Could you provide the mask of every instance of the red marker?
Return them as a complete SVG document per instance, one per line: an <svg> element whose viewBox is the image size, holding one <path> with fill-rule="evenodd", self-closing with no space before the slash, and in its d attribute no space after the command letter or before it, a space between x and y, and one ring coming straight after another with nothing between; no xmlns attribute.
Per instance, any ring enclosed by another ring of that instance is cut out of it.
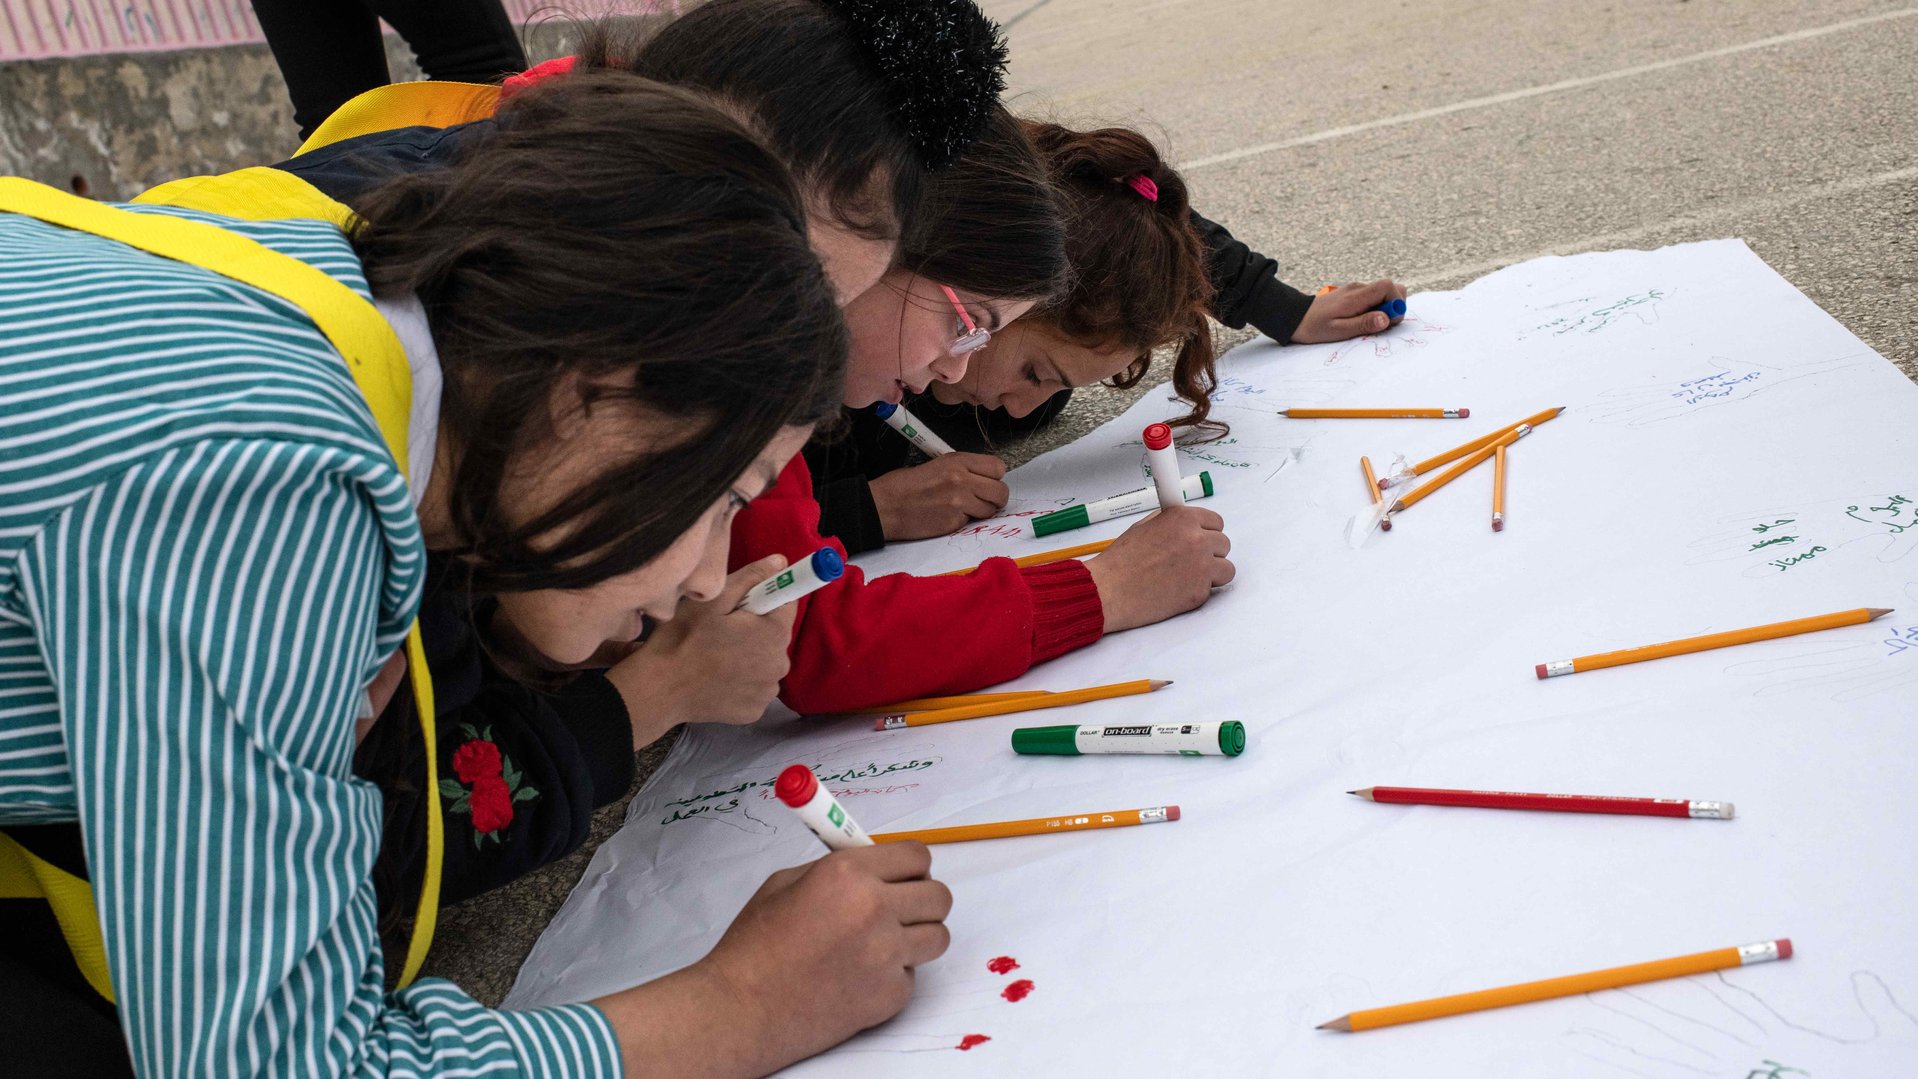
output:
<svg viewBox="0 0 1918 1079"><path fill-rule="evenodd" d="M1454 806L1484 808L1658 816L1683 818L1729 820L1734 817L1734 805L1729 802L1608 796L1594 796L1376 786L1347 792L1372 801L1382 803Z"/></svg>
<svg viewBox="0 0 1918 1079"><path fill-rule="evenodd" d="M783 802L832 850L844 850L873 845L873 840L845 812L831 793L821 784L810 768L795 763L782 771L775 784L774 793Z"/></svg>
<svg viewBox="0 0 1918 1079"><path fill-rule="evenodd" d="M1180 468L1170 427L1163 423L1155 423L1143 429L1143 440L1147 450L1147 455L1161 510L1185 505Z"/></svg>

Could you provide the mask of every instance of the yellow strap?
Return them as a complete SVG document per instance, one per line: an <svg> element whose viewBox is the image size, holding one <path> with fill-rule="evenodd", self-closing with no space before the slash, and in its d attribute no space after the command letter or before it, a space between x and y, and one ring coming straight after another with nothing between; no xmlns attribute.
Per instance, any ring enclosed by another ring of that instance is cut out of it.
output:
<svg viewBox="0 0 1918 1079"><path fill-rule="evenodd" d="M58 226L97 235L261 289L301 308L343 356L403 476L406 470L411 378L404 350L389 324L367 300L319 269L239 235L210 224L169 216L133 213L15 177L0 177L0 211L30 216ZM437 793L437 739L430 675L416 621L407 637L409 672L425 744L426 794L432 801L427 817L427 860L414 928L398 984L409 985L422 965L436 926L443 859L443 827ZM244 169L226 192L220 191L224 177L201 177L176 192L188 207L207 209L248 191L268 192L285 216L334 220L346 209L293 176L294 187ZM94 944L90 952L68 931L68 941L89 982L111 999L90 888L79 884ZM53 904L64 931L69 922L60 905L73 899L70 889L58 896L41 884L40 892ZM146 202L161 203L159 188L142 196ZM87 967L89 953L96 965Z"/></svg>
<svg viewBox="0 0 1918 1079"><path fill-rule="evenodd" d="M81 972L91 987L111 1004L115 999L106 964L103 938L93 906L90 884L39 858L4 833L0 833L0 898L46 898Z"/></svg>
<svg viewBox="0 0 1918 1079"><path fill-rule="evenodd" d="M331 199L300 177L279 169L261 166L216 175L187 177L162 184L135 196L133 203L189 208L238 219L256 221L316 218L329 221L348 232L355 217L346 206Z"/></svg>
<svg viewBox="0 0 1918 1079"><path fill-rule="evenodd" d="M330 115L298 149L296 156L351 138L410 126L445 127L493 116L497 107L501 87L494 85L439 81L416 81L390 84L372 89L352 98Z"/></svg>

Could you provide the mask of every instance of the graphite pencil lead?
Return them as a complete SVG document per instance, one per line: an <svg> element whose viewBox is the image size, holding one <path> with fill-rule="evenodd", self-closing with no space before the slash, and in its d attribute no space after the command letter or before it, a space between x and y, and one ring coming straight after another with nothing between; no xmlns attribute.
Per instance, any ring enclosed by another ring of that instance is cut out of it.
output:
<svg viewBox="0 0 1918 1079"><path fill-rule="evenodd" d="M1869 608L1868 611L1873 621L1892 613L1896 609L1884 608Z"/></svg>

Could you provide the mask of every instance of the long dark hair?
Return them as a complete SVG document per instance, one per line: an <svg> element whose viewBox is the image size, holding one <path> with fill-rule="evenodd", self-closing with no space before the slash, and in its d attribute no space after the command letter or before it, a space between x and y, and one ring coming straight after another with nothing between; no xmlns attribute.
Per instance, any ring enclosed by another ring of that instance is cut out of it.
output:
<svg viewBox="0 0 1918 1079"><path fill-rule="evenodd" d="M919 210L906 237L897 263L903 268L944 285L995 298L1045 300L1066 289L1070 270L1065 223L1042 155L1016 117L996 104L983 133L951 167L927 178Z"/></svg>
<svg viewBox="0 0 1918 1079"><path fill-rule="evenodd" d="M590 29L578 53L582 67L621 68L659 81L701 89L745 110L806 188L819 193L840 223L872 238L893 239L914 214L924 173L943 166L975 139L1003 87L1006 48L998 27L970 0L711 0L649 32L635 20L602 20Z"/></svg>
<svg viewBox="0 0 1918 1079"><path fill-rule="evenodd" d="M1190 220L1188 193L1181 175L1163 160L1152 142L1139 132L1118 127L1079 132L1052 123L1025 121L1025 127L1045 159L1063 209L1072 275L1069 290L1027 317L1053 323L1067 337L1092 346L1119 345L1137 351L1133 362L1110 382L1121 388L1133 386L1148 372L1155 347L1175 346L1172 386L1191 408L1175 425L1206 425L1223 433L1223 427L1207 419L1217 376L1208 314L1215 300L1204 247ZM1142 178L1157 195L1151 199L1131 185Z"/></svg>
<svg viewBox="0 0 1918 1079"><path fill-rule="evenodd" d="M514 96L501 110L498 124L448 168L419 171L388 182L364 200L354 241L376 293L416 292L426 309L446 376L441 422L453 445L451 516L461 541L455 552L479 592L582 588L637 568L661 554L713 504L783 426L812 424L834 413L849 345L832 289L808 243L802 201L788 171L743 126L694 93L611 71L550 80ZM582 483L532 520L509 526L501 490L516 460L552 436L553 390L570 376L622 386L601 396L629 400L684 426L673 445L632 454Z"/></svg>

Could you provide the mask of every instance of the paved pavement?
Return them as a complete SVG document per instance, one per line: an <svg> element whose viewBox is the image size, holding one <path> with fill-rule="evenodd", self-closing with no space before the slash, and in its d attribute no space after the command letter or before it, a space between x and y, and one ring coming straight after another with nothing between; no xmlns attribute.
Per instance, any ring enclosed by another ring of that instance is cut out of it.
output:
<svg viewBox="0 0 1918 1079"><path fill-rule="evenodd" d="M1150 131L1186 170L1200 209L1282 263L1294 285L1393 276L1415 290L1454 289L1486 272L1537 256L1738 236L1852 331L1916 378L1918 374L1918 7L1864 0L1609 0L1597 4L1525 3L1518 0L1353 0L1334 6L1270 0L984 0L1010 30L1016 110L1076 125L1131 124ZM585 852L530 879L448 913L430 967L490 1000L502 995L517 964L585 866ZM1074 437L1121 412L1140 391L1081 393L1062 422L1008 456L1017 461ZM618 808L599 817L600 835L617 826Z"/></svg>

